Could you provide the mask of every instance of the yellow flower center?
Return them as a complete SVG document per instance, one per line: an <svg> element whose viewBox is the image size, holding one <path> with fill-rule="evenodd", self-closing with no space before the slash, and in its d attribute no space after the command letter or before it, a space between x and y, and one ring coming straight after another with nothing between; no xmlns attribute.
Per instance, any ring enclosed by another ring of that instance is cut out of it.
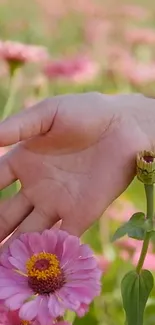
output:
<svg viewBox="0 0 155 325"><path fill-rule="evenodd" d="M42 252L40 253L32 256L26 263L27 273L29 277L35 277L39 280L40 279L46 280L48 278L52 276L56 277L61 273L60 264L56 256L56 255L48 253Z"/></svg>
<svg viewBox="0 0 155 325"><path fill-rule="evenodd" d="M25 320L21 320L20 324L23 325L30 325L32 323L30 322Z"/></svg>
<svg viewBox="0 0 155 325"><path fill-rule="evenodd" d="M35 294L46 294L46 295L54 292L55 290L60 289L65 282L65 278L58 259L56 255L50 253L42 252L32 256L27 262L26 265L27 272L29 285L33 290Z"/></svg>

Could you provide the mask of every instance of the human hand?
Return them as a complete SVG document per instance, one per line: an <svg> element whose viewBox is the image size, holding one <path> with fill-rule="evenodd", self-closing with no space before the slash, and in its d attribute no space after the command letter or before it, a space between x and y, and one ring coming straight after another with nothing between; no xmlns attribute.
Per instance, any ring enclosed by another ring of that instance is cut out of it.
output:
<svg viewBox="0 0 155 325"><path fill-rule="evenodd" d="M144 149L150 149L152 140L154 136L155 112L155 101L140 95L116 95L112 96L94 93L58 96L45 100L30 108L0 123L0 146L5 146L17 143L7 154L0 159L0 190L17 180L21 181L21 190L12 198L0 203L0 241L6 237L18 226L17 232L39 231L52 226L58 221L62 220L61 228L79 237L93 222L99 218L111 202L125 190L135 175L135 157L137 152Z"/></svg>

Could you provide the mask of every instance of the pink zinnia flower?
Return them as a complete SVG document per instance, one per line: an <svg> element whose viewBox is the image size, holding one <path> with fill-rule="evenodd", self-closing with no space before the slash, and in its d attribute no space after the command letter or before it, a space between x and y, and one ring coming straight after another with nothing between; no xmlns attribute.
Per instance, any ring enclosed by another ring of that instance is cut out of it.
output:
<svg viewBox="0 0 155 325"><path fill-rule="evenodd" d="M80 58L71 59L67 59L56 61L52 61L47 64L44 70L45 75L50 79L59 79L57 78L64 79L68 79L68 81L72 81L80 83L87 82L92 80L97 77L97 76L99 72L99 67L97 63L92 61L85 57L78 57Z"/></svg>
<svg viewBox="0 0 155 325"><path fill-rule="evenodd" d="M1 302L0 303L0 325L24 325L24 323L22 324L17 313L18 312L9 311L7 307Z"/></svg>
<svg viewBox="0 0 155 325"><path fill-rule="evenodd" d="M47 50L45 47L41 46L37 46L33 45L23 44L19 42L7 41L0 41L0 58L8 62L9 63L23 64L29 62L36 62L34 63L41 62L45 62L48 58L49 60L49 55Z"/></svg>
<svg viewBox="0 0 155 325"><path fill-rule="evenodd" d="M101 271L97 268L97 263L90 248L86 245L80 243L79 238L70 235L66 232L56 229L46 230L42 233L28 233L22 235L11 243L9 248L1 255L0 278L0 299L4 300L7 307L12 310L19 310L19 317L24 320L30 321L34 320L38 321L43 325L48 324L58 317L63 316L66 309L70 309L78 314L81 310L81 308L87 311L87 307L91 302L100 292L100 283Z"/></svg>
<svg viewBox="0 0 155 325"><path fill-rule="evenodd" d="M135 45L136 44L143 44L154 45L155 41L155 33L154 29L148 28L131 28L125 32L125 38L129 44Z"/></svg>

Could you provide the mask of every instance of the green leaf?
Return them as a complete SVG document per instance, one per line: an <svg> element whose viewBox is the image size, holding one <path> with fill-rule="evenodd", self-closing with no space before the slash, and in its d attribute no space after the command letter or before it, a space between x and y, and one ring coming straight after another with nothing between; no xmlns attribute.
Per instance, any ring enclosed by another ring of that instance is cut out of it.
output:
<svg viewBox="0 0 155 325"><path fill-rule="evenodd" d="M137 239L139 240L143 240L146 232L148 228L150 232L150 224L148 224L148 222L145 217L145 214L141 212L139 212L132 215L132 216L127 223L123 224L120 228L118 228L112 238L112 241L114 241L126 235L126 234L131 238Z"/></svg>
<svg viewBox="0 0 155 325"><path fill-rule="evenodd" d="M146 219L145 218L145 214L142 212L138 212L134 214L133 214L131 218L130 218L128 223L132 224L133 226L135 225L137 227L143 227L145 223Z"/></svg>
<svg viewBox="0 0 155 325"><path fill-rule="evenodd" d="M136 271L132 271L126 274L122 281L121 285L121 289L123 301L123 306L125 310L126 316L127 321L128 325L143 325L143 317L146 304L147 301L154 284L154 280L152 275L150 271L146 270L142 270L140 274L136 274L138 273Z"/></svg>
<svg viewBox="0 0 155 325"><path fill-rule="evenodd" d="M123 225L117 229L112 238L112 242L117 241L115 240L119 239L127 234L127 223Z"/></svg>
<svg viewBox="0 0 155 325"><path fill-rule="evenodd" d="M143 240L146 232L143 228L139 227L140 228L136 227L138 228L131 227L128 231L128 235L131 239L132 238L139 240Z"/></svg>

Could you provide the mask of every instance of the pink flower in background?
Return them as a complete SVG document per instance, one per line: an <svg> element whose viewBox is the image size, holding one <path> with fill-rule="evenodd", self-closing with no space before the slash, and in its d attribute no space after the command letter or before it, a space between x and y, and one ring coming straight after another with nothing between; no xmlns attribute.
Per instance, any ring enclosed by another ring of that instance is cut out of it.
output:
<svg viewBox="0 0 155 325"><path fill-rule="evenodd" d="M82 58L70 59L62 60L48 63L45 68L44 71L45 75L50 79L54 79L58 78L63 79L67 79L71 81L78 82L85 82L90 81L95 78L96 78L99 72L99 68L97 63L93 62L88 59L84 57L80 57Z"/></svg>
<svg viewBox="0 0 155 325"><path fill-rule="evenodd" d="M86 20L85 29L85 34L86 40L92 44L92 42L98 43L99 41L100 43L101 39L104 45L104 41L107 41L113 30L115 28L113 22L107 19L101 20L103 19L93 18L95 19L91 19L87 22ZM100 44L101 43L97 44L100 45Z"/></svg>
<svg viewBox="0 0 155 325"><path fill-rule="evenodd" d="M140 20L144 20L150 17L150 13L147 9L142 6L140 6L133 4L126 4L121 6L120 6L117 11L118 15L120 15L126 19L126 18Z"/></svg>
<svg viewBox="0 0 155 325"><path fill-rule="evenodd" d="M66 309L69 309L78 313L83 308L83 304L88 306L95 297L100 294L100 282L101 272L97 265L97 260L93 257L93 253L88 246L80 243L79 238L72 236L65 232L57 229L43 231L43 234L35 233L24 234L12 242L6 252L1 255L0 278L0 299L4 300L7 307L12 310L19 310L19 317L24 320L30 321L35 320L39 321L43 325L44 325L60 316L63 316Z"/></svg>
<svg viewBox="0 0 155 325"><path fill-rule="evenodd" d="M17 314L17 313L9 311L5 305L1 302L0 305L0 325L23 325L20 322L19 318Z"/></svg>
<svg viewBox="0 0 155 325"><path fill-rule="evenodd" d="M129 261L136 266L139 258L143 243L143 241L138 241L134 239L130 238L123 238L117 241L116 240L116 245L120 250L120 254L121 258L125 261ZM146 268L149 267L149 262L151 266L150 269L155 270L155 255L152 254L153 247L151 243L149 245L147 257L144 265ZM154 257L152 260L152 265L151 262L151 258Z"/></svg>
<svg viewBox="0 0 155 325"><path fill-rule="evenodd" d="M96 256L98 263L98 265L101 271L105 273L107 272L110 265L110 261L109 261L102 255L98 255Z"/></svg>
<svg viewBox="0 0 155 325"><path fill-rule="evenodd" d="M155 271L155 254L153 253L147 253L144 263L143 268L148 269L154 271ZM137 265L138 259L139 261L140 251L137 251L134 255L132 259L132 261L133 265Z"/></svg>
<svg viewBox="0 0 155 325"><path fill-rule="evenodd" d="M143 242L141 241L136 240L132 238L123 238L121 239L117 241L116 240L116 244L120 249L125 250L129 252L134 253L136 249L141 250Z"/></svg>
<svg viewBox="0 0 155 325"><path fill-rule="evenodd" d="M134 205L129 201L123 198L119 198L113 202L106 211L105 213L107 217L116 220L121 221L125 221L129 220L132 215L137 212L137 211Z"/></svg>
<svg viewBox="0 0 155 325"><path fill-rule="evenodd" d="M125 38L127 42L128 43L132 45L141 44L155 45L155 30L150 28L131 28L125 32Z"/></svg>
<svg viewBox="0 0 155 325"><path fill-rule="evenodd" d="M13 62L18 64L22 64L30 62L38 63L47 61L48 58L49 60L49 56L48 52L46 48L41 46L37 46L19 43L20 42L6 41L2 41L1 39L0 44L0 59L2 59L8 62L8 63Z"/></svg>
<svg viewBox="0 0 155 325"><path fill-rule="evenodd" d="M139 85L151 83L155 81L155 63L143 64L145 63L135 62L135 64L129 72L128 74L128 78L130 82L134 85Z"/></svg>
<svg viewBox="0 0 155 325"><path fill-rule="evenodd" d="M125 49L120 45L118 45L108 46L105 52L107 64L107 71L114 73L116 75L121 76L126 79L128 79L131 72L135 66L135 61L131 53L126 49Z"/></svg>

